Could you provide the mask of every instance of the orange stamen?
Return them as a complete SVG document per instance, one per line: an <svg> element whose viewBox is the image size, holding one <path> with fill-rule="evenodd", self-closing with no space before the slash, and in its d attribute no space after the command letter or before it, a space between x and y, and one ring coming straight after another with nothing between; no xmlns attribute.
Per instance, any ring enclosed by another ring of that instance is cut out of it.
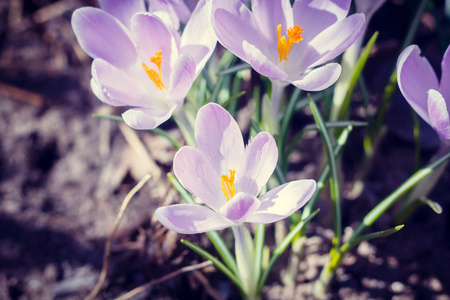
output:
<svg viewBox="0 0 450 300"><path fill-rule="evenodd" d="M230 174L230 178L226 175L221 175L222 183L221 188L228 201L235 195L235 187L234 182L236 170L229 170Z"/></svg>
<svg viewBox="0 0 450 300"><path fill-rule="evenodd" d="M281 62L284 58L284 60L289 61L288 56L290 52L292 49L293 44L299 42L304 39L303 38L300 33L303 33L303 29L298 25L294 25L294 26L287 29L287 32L288 38L286 41L286 37L281 35L281 25L280 23L277 27L277 47L279 54L279 62Z"/></svg>
<svg viewBox="0 0 450 300"><path fill-rule="evenodd" d="M157 51L154 56L150 57L150 62L154 63L157 66L158 70L158 74L155 70L148 68L146 64L142 63L142 66L147 75L152 81L156 86L161 91L166 88L163 81L161 69L161 64L163 59L162 55L162 51Z"/></svg>

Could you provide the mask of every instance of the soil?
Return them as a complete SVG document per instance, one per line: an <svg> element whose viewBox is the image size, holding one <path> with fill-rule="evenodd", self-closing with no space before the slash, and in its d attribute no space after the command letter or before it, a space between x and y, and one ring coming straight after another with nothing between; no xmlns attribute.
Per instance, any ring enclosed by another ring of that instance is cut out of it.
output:
<svg viewBox="0 0 450 300"><path fill-rule="evenodd" d="M79 47L70 27L70 18L74 9L87 5L97 6L93 1L65 0L8 0L0 3L0 299L82 299L90 293L99 277L106 240L125 196L147 172L154 176L130 202L113 244L107 279L97 298L111 299L182 268L200 263L203 259L180 243L182 237L215 253L205 235L184 236L165 229L152 215L157 207L181 201L164 175L170 171L175 150L163 137L147 132L136 132L121 124L92 117L92 113L117 114L121 111L103 105L90 93L89 85L91 60ZM450 171L448 166L429 197L443 206L443 214L437 215L427 207L422 207L405 223L405 227L395 235L362 243L346 256L329 289L327 299L450 299L450 201L449 197ZM412 137L411 113L402 96L397 92L390 107L386 131L359 195L355 195L354 183L362 169L364 128L357 128L352 133L342 159L343 225L347 236L368 212L414 172L414 143ZM289 261L287 255L283 255L264 289L264 299L307 299L313 283L327 259L333 235L330 203L325 192L318 201L321 211L308 228L308 238L294 283L288 283L282 278ZM376 111L383 88L394 66L401 43L419 1L388 1L375 16L366 36L379 29L380 37L366 67L364 77L370 92L371 108ZM240 297L235 287L211 265L198 270L182 273L149 288L132 299L235 299ZM444 14L444 1L434 1L423 17L415 41L438 71L443 52L449 41L449 26ZM317 178L321 147L320 135L312 132L304 137L291 158L288 179ZM426 124L422 124L423 140L421 152L422 166L437 152L440 142L436 135ZM393 210L389 210L368 232L384 230L393 227ZM294 127L299 128L314 121L307 110L294 115ZM363 119L361 95L357 90L351 119ZM161 127L182 142L174 124L169 121ZM243 96L239 116L248 125L245 107L250 96ZM285 224L267 227L270 233L282 231ZM222 231L226 241L232 244L230 232ZM270 248L274 250L274 241L268 240Z"/></svg>

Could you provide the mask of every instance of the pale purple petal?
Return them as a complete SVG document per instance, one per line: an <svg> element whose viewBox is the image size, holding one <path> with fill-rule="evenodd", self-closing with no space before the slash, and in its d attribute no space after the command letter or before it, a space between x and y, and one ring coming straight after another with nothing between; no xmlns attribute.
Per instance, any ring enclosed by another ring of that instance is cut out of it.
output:
<svg viewBox="0 0 450 300"><path fill-rule="evenodd" d="M237 223L241 223L245 221L247 217L248 217L256 211L260 205L260 201L255 196L244 193L238 193L223 205L220 209L220 214L233 222Z"/></svg>
<svg viewBox="0 0 450 300"><path fill-rule="evenodd" d="M123 106L127 105L114 99L110 97L108 97L107 93L105 94L101 87L102 86L98 83L97 83L95 78L91 78L90 82L90 86L93 93L98 99L106 104L114 106Z"/></svg>
<svg viewBox="0 0 450 300"><path fill-rule="evenodd" d="M101 58L118 67L126 67L136 62L136 50L134 45L124 28L113 16L98 8L88 7L83 7L75 11L72 16L72 27L80 45L87 54L93 58Z"/></svg>
<svg viewBox="0 0 450 300"><path fill-rule="evenodd" d="M102 9L117 18L123 24L128 28L130 28L131 20L132 16L136 13L141 12L145 12L146 10L144 0L99 0L99 4Z"/></svg>
<svg viewBox="0 0 450 300"><path fill-rule="evenodd" d="M333 24L345 18L346 17L350 6L351 0L341 0L337 1L321 0L305 0L301 1L295 1L293 5L294 24L300 26L305 30L302 34L305 43L310 41L322 31ZM371 1L373 0L366 0Z"/></svg>
<svg viewBox="0 0 450 300"><path fill-rule="evenodd" d="M226 220L212 210L204 206L188 204L177 204L159 208L155 211L155 215L162 224L169 229L182 234L193 234L222 229L226 228L232 225L232 223Z"/></svg>
<svg viewBox="0 0 450 300"><path fill-rule="evenodd" d="M219 174L220 175L229 175L229 169L236 170L239 166L240 161L244 152L244 144L242 135L238 125L231 115L223 108L219 105L213 103L209 103L201 108L198 113L195 125L195 137L197 148L206 154Z"/></svg>
<svg viewBox="0 0 450 300"><path fill-rule="evenodd" d="M114 66L101 58L97 58L92 62L91 72L95 82L101 90L105 97L106 103L116 106L145 106L150 100L146 89L134 78L130 77L130 74ZM153 84L150 81L149 84Z"/></svg>
<svg viewBox="0 0 450 300"><path fill-rule="evenodd" d="M262 41L259 30L255 29L255 23L253 15L249 9L239 0L215 0L212 5L212 22L219 41L226 48L242 59L246 61L246 56L242 48L243 41L245 41L260 48Z"/></svg>
<svg viewBox="0 0 450 300"><path fill-rule="evenodd" d="M245 56L245 60L259 73L269 78L279 80L283 80L287 78L288 74L283 71L275 64L264 55L258 48L244 40L242 46Z"/></svg>
<svg viewBox="0 0 450 300"><path fill-rule="evenodd" d="M449 101L450 101L450 44L444 54L441 65L442 74L440 83L439 90L443 97Z"/></svg>
<svg viewBox="0 0 450 300"><path fill-rule="evenodd" d="M175 31L179 30L180 24L180 20L178 15L174 8L174 6L169 1L165 0L150 0L149 3L149 12L150 12L156 15L163 20L166 25L170 28Z"/></svg>
<svg viewBox="0 0 450 300"><path fill-rule="evenodd" d="M428 123L430 123L427 106L427 91L431 89L438 90L438 80L436 75L427 59L424 57L420 56L420 51L419 47L415 45L411 45L404 50L400 55L397 62L397 77L400 90L407 101L420 117Z"/></svg>
<svg viewBox="0 0 450 300"><path fill-rule="evenodd" d="M287 183L269 191L260 197L261 205L254 213L245 220L246 222L255 223L260 223L265 224L275 222L285 218L289 216L303 206L312 196L316 187L316 182L313 180L298 180Z"/></svg>
<svg viewBox="0 0 450 300"><path fill-rule="evenodd" d="M278 158L278 149L274 139L268 132L260 132L251 140L245 150L244 156L242 160L243 162L236 174L236 190L238 190L256 196L269 179L275 169Z"/></svg>
<svg viewBox="0 0 450 300"><path fill-rule="evenodd" d="M252 0L251 6L254 18L258 21L259 26L258 27L263 36L265 36L268 41L276 45L277 41L277 27L280 23L283 29L293 26L293 21L292 8L289 0L279 0L275 1L259 0Z"/></svg>
<svg viewBox="0 0 450 300"><path fill-rule="evenodd" d="M184 146L176 154L174 158L173 167L175 175L182 185L190 192L195 195L206 204L216 210L217 210L226 202L226 198L220 187L222 183L220 176L213 167L207 157L199 150L195 148Z"/></svg>
<svg viewBox="0 0 450 300"><path fill-rule="evenodd" d="M196 76L202 70L215 48L217 42L217 38L211 23L211 17L207 9L206 1L200 1L192 14L192 16L184 29L181 39L180 50L180 54L188 53L193 56L197 66L196 71Z"/></svg>
<svg viewBox="0 0 450 300"><path fill-rule="evenodd" d="M135 129L141 130L148 129L153 129L157 127L164 122L168 120L171 116L176 106L173 106L172 108L164 110L159 110L144 108L135 108L127 110L126 112L122 114L122 118L127 125Z"/></svg>
<svg viewBox="0 0 450 300"><path fill-rule="evenodd" d="M307 48L305 49L303 61L305 66L314 67L327 62L339 55L352 45L353 43L358 37L364 27L365 21L364 14L358 13L350 16L334 24L323 31L310 41Z"/></svg>
<svg viewBox="0 0 450 300"><path fill-rule="evenodd" d="M296 80L289 81L294 85L300 89L308 91L319 91L323 90L327 88L336 82L339 77L341 73L341 66L336 63L330 63L323 66L313 69L302 75Z"/></svg>
<svg viewBox="0 0 450 300"><path fill-rule="evenodd" d="M161 20L154 15L141 13L133 15L131 26L132 34L137 46L139 60L144 63L149 67L156 68L154 64L150 62L150 57L155 55L155 52L162 51L162 56L163 58L161 66L162 70L162 75L165 83L169 82L172 62L172 59L178 58L178 53L174 37L171 32Z"/></svg>
<svg viewBox="0 0 450 300"><path fill-rule="evenodd" d="M189 91L192 85L195 78L195 71L196 67L195 62L192 56L188 54L183 55L176 61L171 73L170 80L170 87L167 95L167 99L170 103L177 104L181 104Z"/></svg>
<svg viewBox="0 0 450 300"><path fill-rule="evenodd" d="M447 105L445 100L439 92L432 89L428 91L428 110L430 121L431 126L435 129L437 133L446 139L450 139L450 132L449 113Z"/></svg>

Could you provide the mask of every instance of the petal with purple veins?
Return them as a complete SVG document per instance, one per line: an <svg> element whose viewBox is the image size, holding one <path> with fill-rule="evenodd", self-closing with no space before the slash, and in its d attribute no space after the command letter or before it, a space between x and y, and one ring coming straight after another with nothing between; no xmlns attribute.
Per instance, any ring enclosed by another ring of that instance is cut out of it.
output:
<svg viewBox="0 0 450 300"><path fill-rule="evenodd" d="M269 179L275 169L278 158L278 150L274 138L266 132L260 132L251 140L245 150L242 164L237 172L236 185L238 190L256 196Z"/></svg>
<svg viewBox="0 0 450 300"><path fill-rule="evenodd" d="M231 115L223 108L219 105L211 103L201 107L197 115L195 126L195 137L197 148L207 155L216 171L223 175L227 175L230 169L236 170L239 166L240 160L244 152L244 144L242 135L238 125Z"/></svg>
<svg viewBox="0 0 450 300"><path fill-rule="evenodd" d="M431 126L435 129L438 134L446 139L450 139L450 131L449 112L445 100L439 92L432 89L428 91L428 98L427 102L428 106L428 110Z"/></svg>
<svg viewBox="0 0 450 300"><path fill-rule="evenodd" d="M207 207L199 205L185 204L176 204L159 208L155 211L155 215L162 224L169 229L182 234L193 234L222 229L227 228L233 224L223 218L217 213Z"/></svg>
<svg viewBox="0 0 450 300"><path fill-rule="evenodd" d="M123 24L128 28L130 28L131 20L132 17L135 13L144 12L146 11L145 4L143 0L99 0L99 4L102 9L117 18Z"/></svg>
<svg viewBox="0 0 450 300"><path fill-rule="evenodd" d="M316 184L314 180L297 180L285 184L273 189L259 197L261 204L257 210L250 216L246 220L246 222L266 224L276 222L289 216L299 209L309 201L313 194L316 188Z"/></svg>
<svg viewBox="0 0 450 300"><path fill-rule="evenodd" d="M228 201L221 207L219 211L221 215L235 223L240 223L245 222L247 217L254 213L258 208L260 206L260 202L255 196L244 193L238 193Z"/></svg>
<svg viewBox="0 0 450 300"><path fill-rule="evenodd" d="M423 120L430 124L430 120L428 115L427 102L427 91L431 89L438 90L438 80L436 75L427 59L421 56L419 47L415 45L411 45L404 50L400 55L397 62L397 78L399 87L403 95L410 105Z"/></svg>
<svg viewBox="0 0 450 300"><path fill-rule="evenodd" d="M190 192L198 197L209 206L216 210L217 210L227 201L221 189L221 181L220 174L215 170L206 156L199 150L195 148L186 146L181 148L175 155L173 165L175 175L183 186Z"/></svg>
<svg viewBox="0 0 450 300"><path fill-rule="evenodd" d="M101 9L90 7L84 7L77 10L73 13L71 23L75 34L80 45L87 54L93 58L102 58L118 68L127 67L135 62L137 56L135 47L124 27L111 15Z"/></svg>
<svg viewBox="0 0 450 300"><path fill-rule="evenodd" d="M300 89L308 91L319 91L323 90L327 88L336 82L339 77L341 73L341 66L336 63L330 63L325 65L318 68L313 69L302 75L297 79L290 82Z"/></svg>
<svg viewBox="0 0 450 300"><path fill-rule="evenodd" d="M157 127L164 122L168 120L171 116L176 106L173 106L172 108L164 110L161 109L159 110L144 108L136 108L130 109L123 113L122 117L125 123L129 126L135 129L141 130L148 129L153 129Z"/></svg>

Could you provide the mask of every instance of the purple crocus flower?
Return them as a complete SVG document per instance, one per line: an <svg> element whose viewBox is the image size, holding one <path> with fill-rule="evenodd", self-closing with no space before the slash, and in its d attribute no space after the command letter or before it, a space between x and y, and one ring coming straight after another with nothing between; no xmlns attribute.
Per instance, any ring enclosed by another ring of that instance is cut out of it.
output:
<svg viewBox="0 0 450 300"><path fill-rule="evenodd" d="M287 183L271 190L258 198L258 194L268 181L276 166L278 156L278 152L274 138L266 132L261 132L252 139L245 148L243 138L237 123L228 112L219 105L210 103L202 107L198 113L195 126L195 136L197 147L184 146L176 154L174 160L174 173L183 186L207 205L179 204L158 208L155 213L160 222L168 228L179 233L192 234L221 229L246 222L255 223L271 223L286 218L305 204L311 197L315 190L316 184L314 180L299 180Z"/></svg>
<svg viewBox="0 0 450 300"><path fill-rule="evenodd" d="M219 42L241 59L247 62L259 73L273 80L288 82L303 90L314 91L322 90L333 84L339 77L342 67L336 63L327 63L345 50L356 40L364 26L364 15L358 12L346 18L352 0L297 0L292 7L289 0L278 0L274 1L256 0L251 1L251 12L240 0L212 0L212 20Z"/></svg>
<svg viewBox="0 0 450 300"><path fill-rule="evenodd" d="M397 62L397 76L399 87L403 95L411 106L422 119L432 126L441 137L447 140L450 140L450 124L449 119L450 97L450 45L447 49L443 57L441 68L442 73L440 83L433 69L428 61L425 57L420 56L421 51L417 45L411 45L404 50L400 55Z"/></svg>
<svg viewBox="0 0 450 300"><path fill-rule="evenodd" d="M183 32L181 38L158 17L145 11L144 1L103 0L99 2L103 9L88 7L81 8L75 11L72 18L72 27L82 48L93 58L91 88L94 94L102 101L110 105L131 107L121 116L128 125L136 129L151 129L158 126L169 118L176 107L182 103L191 86L215 48L216 40L214 32L210 27L210 22L204 0L199 2Z"/></svg>

